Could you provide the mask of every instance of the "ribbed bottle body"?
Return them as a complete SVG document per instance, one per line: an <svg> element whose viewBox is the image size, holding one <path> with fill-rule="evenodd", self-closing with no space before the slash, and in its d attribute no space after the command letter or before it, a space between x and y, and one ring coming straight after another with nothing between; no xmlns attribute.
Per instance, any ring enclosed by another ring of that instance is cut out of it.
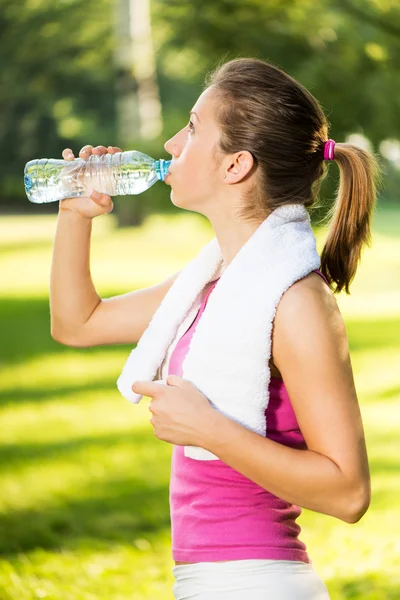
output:
<svg viewBox="0 0 400 600"><path fill-rule="evenodd" d="M91 189L113 196L139 194L150 188L158 180L164 181L170 162L162 159L156 160L140 152L134 150L99 156L92 154L88 160L78 159L72 161L53 159L38 159L30 161L25 165L24 180L26 193L30 201L36 203L46 203L60 200L71 197L89 196Z"/></svg>

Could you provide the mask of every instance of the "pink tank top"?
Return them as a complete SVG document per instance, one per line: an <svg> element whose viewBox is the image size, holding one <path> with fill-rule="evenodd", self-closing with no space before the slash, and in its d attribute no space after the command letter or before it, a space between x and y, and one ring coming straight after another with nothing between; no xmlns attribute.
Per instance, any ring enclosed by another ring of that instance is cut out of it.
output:
<svg viewBox="0 0 400 600"><path fill-rule="evenodd" d="M299 538L301 527L295 522L302 511L301 507L289 503L265 490L220 460L201 461L185 457L183 446L173 445L170 484L170 497L172 552L173 560L184 562L220 561L248 559L268 559L302 561L311 564L305 545ZM272 377L269 386L270 399L265 413L268 425L267 437L281 444L296 448L306 448L305 442L300 430L286 389L282 380ZM208 298L217 283L218 278L208 291L194 321L178 342L170 358L169 373L182 376L182 364L195 328L203 312ZM327 281L321 271L315 270Z"/></svg>

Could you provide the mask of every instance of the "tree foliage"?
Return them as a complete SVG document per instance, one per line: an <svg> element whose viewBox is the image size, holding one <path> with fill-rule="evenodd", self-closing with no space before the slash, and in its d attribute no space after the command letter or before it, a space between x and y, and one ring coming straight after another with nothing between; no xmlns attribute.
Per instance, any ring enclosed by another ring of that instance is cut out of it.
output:
<svg viewBox="0 0 400 600"><path fill-rule="evenodd" d="M152 25L165 129L157 147L163 156L163 142L187 121L189 111L201 90L205 73L223 58L252 56L269 60L287 71L309 89L320 102L331 125L331 137L342 142L349 133L360 132L370 139L376 151L381 140L400 137L400 8L396 0L245 0L236 3L230 0L152 0ZM60 157L63 147L73 147L76 151L84 144L118 144L115 112L116 72L113 58L116 45L113 24L113 0L56 0L0 0L0 202L5 205L18 200L25 204L22 175L24 163L36 157Z"/></svg>

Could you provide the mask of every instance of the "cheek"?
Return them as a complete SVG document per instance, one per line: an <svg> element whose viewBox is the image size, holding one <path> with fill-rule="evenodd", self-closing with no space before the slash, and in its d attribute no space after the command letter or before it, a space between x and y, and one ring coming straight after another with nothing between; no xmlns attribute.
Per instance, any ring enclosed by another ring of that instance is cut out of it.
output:
<svg viewBox="0 0 400 600"><path fill-rule="evenodd" d="M172 203L177 207L201 212L202 208L215 194L215 186L212 185L210 174L206 169L202 169L199 165L195 165L194 167L186 170L184 174L175 183L171 181L171 189L170 198Z"/></svg>
<svg viewBox="0 0 400 600"><path fill-rule="evenodd" d="M212 176L209 171L203 166L197 164L192 168L187 170L179 185L175 191L184 194L187 199L201 200L203 198L207 198L215 192L215 183L213 186Z"/></svg>
<svg viewBox="0 0 400 600"><path fill-rule="evenodd" d="M185 161L180 164L179 171L176 178L171 180L171 189L178 193L182 192L191 196L201 189L206 185L208 174L202 163L201 158L194 159L188 157Z"/></svg>
<svg viewBox="0 0 400 600"><path fill-rule="evenodd" d="M187 145L183 151L179 161L179 168L176 174L176 178L172 175L170 183L171 187L171 195L174 200L185 203L192 201L200 201L204 198L206 199L215 194L216 182L215 165L212 160L209 148L202 148L200 144L196 145L188 140Z"/></svg>
<svg viewBox="0 0 400 600"><path fill-rule="evenodd" d="M204 149L204 152L200 147L195 150L194 146L186 157L184 168L182 168L182 174L184 178L184 183L194 192L198 189L206 189L215 182L215 166L210 158L208 148Z"/></svg>

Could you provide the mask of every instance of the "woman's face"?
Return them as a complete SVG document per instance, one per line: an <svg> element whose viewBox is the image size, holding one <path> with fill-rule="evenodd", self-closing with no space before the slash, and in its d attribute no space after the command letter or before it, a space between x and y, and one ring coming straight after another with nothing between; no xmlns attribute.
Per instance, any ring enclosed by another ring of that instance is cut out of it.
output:
<svg viewBox="0 0 400 600"><path fill-rule="evenodd" d="M216 157L213 152L219 139L220 133L213 116L213 110L214 102L211 88L207 88L200 96L194 106L189 117L190 122L165 143L164 149L173 156L169 170L170 174L165 182L171 186L171 201L177 206L205 214L207 213L207 205L213 201L214 205L219 192L223 187L224 166L216 163Z"/></svg>

